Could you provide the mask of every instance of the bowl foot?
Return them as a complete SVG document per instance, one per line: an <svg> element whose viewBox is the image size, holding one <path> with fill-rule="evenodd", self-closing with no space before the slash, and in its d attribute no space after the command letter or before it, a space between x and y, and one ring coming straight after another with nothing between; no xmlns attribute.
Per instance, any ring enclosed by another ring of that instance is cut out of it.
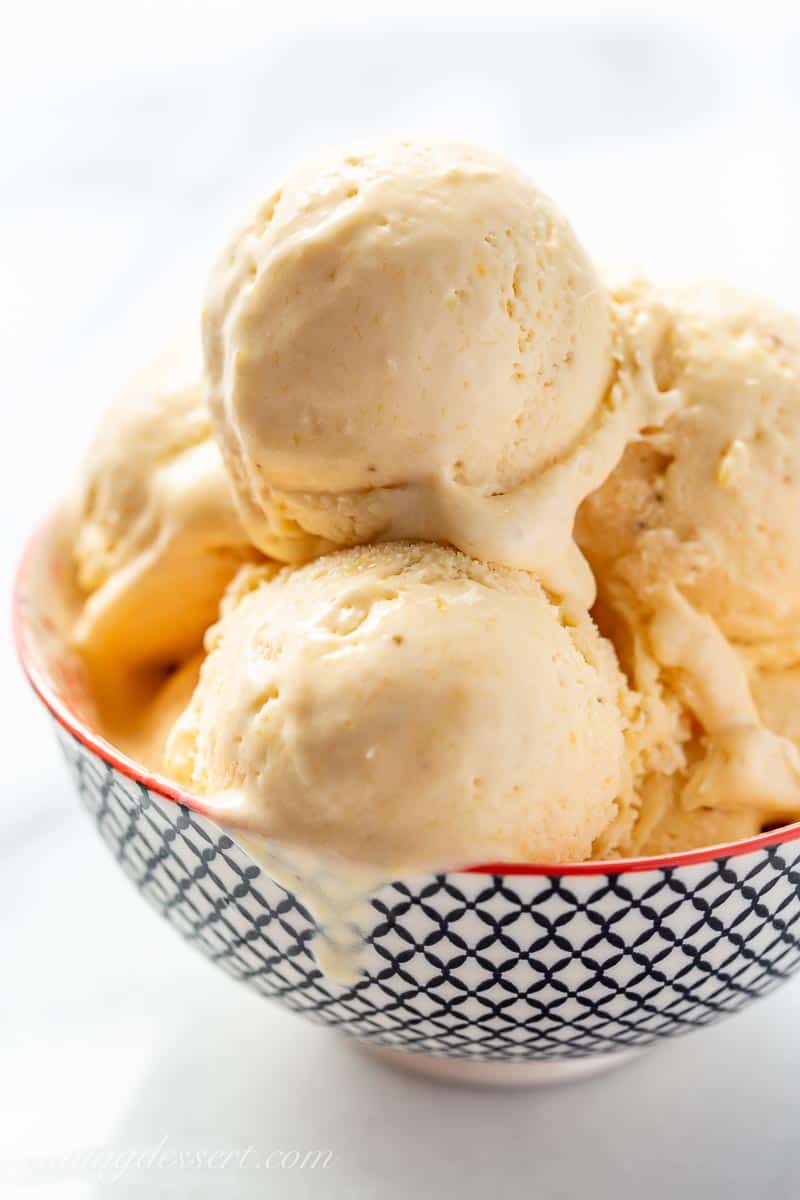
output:
<svg viewBox="0 0 800 1200"><path fill-rule="evenodd" d="M470 1086L506 1088L549 1086L582 1080L618 1068L643 1053L637 1049L574 1059L558 1059L526 1062L488 1061L442 1057L362 1043L356 1043L366 1053L397 1069L432 1079L442 1083Z"/></svg>

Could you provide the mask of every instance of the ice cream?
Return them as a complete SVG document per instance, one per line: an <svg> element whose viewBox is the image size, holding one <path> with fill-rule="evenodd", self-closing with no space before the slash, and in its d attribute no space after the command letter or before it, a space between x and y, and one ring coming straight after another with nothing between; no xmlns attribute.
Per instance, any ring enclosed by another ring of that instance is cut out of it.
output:
<svg viewBox="0 0 800 1200"><path fill-rule="evenodd" d="M747 657L766 645L772 658L795 659L800 629L800 540L796 534L800 497L800 322L762 302L730 290L706 288L664 291L639 281L615 293L615 304L625 321L637 388L673 397L674 412L633 441L609 480L581 507L575 533L599 580L600 609L628 632L620 651L636 691L657 688L661 699L677 698L705 737L705 752L689 771L681 799L683 807L752 811L760 822L800 817L800 757L796 746L762 721L748 681Z"/></svg>
<svg viewBox="0 0 800 1200"><path fill-rule="evenodd" d="M603 481L620 456L634 420L623 389L613 385L613 321L605 290L567 221L524 175L498 157L459 143L380 142L341 151L298 171L267 199L231 242L211 277L204 314L204 342L211 411L248 534L267 555L299 563L335 547L408 537L450 544L486 561L534 570L551 592L591 603L594 583L571 538L579 500Z"/></svg>
<svg viewBox="0 0 800 1200"><path fill-rule="evenodd" d="M794 662L790 666L773 668L761 667L754 669L750 677L751 689L760 717L767 727L800 747L800 662Z"/></svg>
<svg viewBox="0 0 800 1200"><path fill-rule="evenodd" d="M335 151L291 175L234 237L211 276L203 318L203 358L185 346L138 378L101 427L70 510L79 609L73 636L99 693L122 697L102 710L107 734L133 757L194 791L276 879L297 890L340 951L353 931L359 900L388 878L482 862L557 862L675 851L749 836L800 811L800 322L753 298L719 288L659 289L644 281L605 287L563 216L528 179L503 160L464 144L398 141ZM334 970L349 978L347 953Z"/></svg>
<svg viewBox="0 0 800 1200"><path fill-rule="evenodd" d="M647 778L641 789L637 818L631 829L615 848L620 856L629 857L678 853L686 850L722 844L754 836L762 832L764 822L756 807L729 808L715 803L697 807L688 806L683 802L688 778L684 772L673 775L653 775Z"/></svg>
<svg viewBox="0 0 800 1200"><path fill-rule="evenodd" d="M164 773L166 743L175 723L189 704L197 683L204 655L201 649L183 663L165 673L158 680L150 680L147 692L135 703L129 703L105 708L102 714L103 730L107 737L129 757L154 773Z"/></svg>
<svg viewBox="0 0 800 1200"><path fill-rule="evenodd" d="M800 635L800 544L795 519L800 501L800 321L759 300L732 290L710 287L662 292L640 281L617 297L628 309L629 337L636 343L647 329L652 343L648 361L640 363L639 386L676 394L681 400L673 417L630 445L621 464L603 488L585 504L581 517L581 541L599 575L613 574L650 591L668 577L698 611L710 614L726 637L742 643Z"/></svg>
<svg viewBox="0 0 800 1200"><path fill-rule="evenodd" d="M588 617L573 625L528 573L487 566L449 549L422 543L395 543L338 552L276 575L246 567L227 592L221 620L207 638L208 652L194 697L170 736L166 757L168 771L194 792L212 797L234 823L277 842L387 871L449 867L482 861L573 861L585 858L627 800L629 769L625 739L627 693L610 645L599 637Z"/></svg>
<svg viewBox="0 0 800 1200"><path fill-rule="evenodd" d="M68 505L67 522L73 533L75 580L82 602L74 630L74 641L101 687L136 668L159 671L182 660L200 647L205 629L215 620L222 591L243 561L257 557L241 526L202 397L199 347L187 340L137 376L107 414L88 453L79 488Z"/></svg>

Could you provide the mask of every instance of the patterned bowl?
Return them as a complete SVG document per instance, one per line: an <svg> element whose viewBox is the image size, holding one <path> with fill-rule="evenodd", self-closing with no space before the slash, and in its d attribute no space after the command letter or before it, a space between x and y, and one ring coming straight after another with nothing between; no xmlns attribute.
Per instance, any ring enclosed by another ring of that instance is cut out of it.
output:
<svg viewBox="0 0 800 1200"><path fill-rule="evenodd" d="M467 870L395 880L371 895L362 974L354 985L338 986L321 972L311 951L315 922L298 897L264 873L231 832L215 823L199 799L144 771L93 732L81 669L71 658L64 639L63 554L51 524L32 540L19 571L13 615L20 660L35 691L49 712L77 791L111 853L147 901L188 940L233 977L300 1014L358 1039L398 1065L453 1080L508 1084L554 1081L593 1073L661 1041L712 1023L774 989L800 966L800 823L737 843L669 856L560 866L488 864Z"/></svg>

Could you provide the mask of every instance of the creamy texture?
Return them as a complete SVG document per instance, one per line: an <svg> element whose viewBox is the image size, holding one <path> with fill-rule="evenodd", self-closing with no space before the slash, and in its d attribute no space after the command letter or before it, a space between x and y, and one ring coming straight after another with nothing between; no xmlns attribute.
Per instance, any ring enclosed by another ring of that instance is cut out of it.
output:
<svg viewBox="0 0 800 1200"><path fill-rule="evenodd" d="M221 593L243 561L259 557L245 536L203 402L200 383L199 349L187 340L137 376L107 414L88 453L79 487L68 505L67 522L73 531L75 580L83 603L73 631L74 641L100 686L135 669L157 670L181 660L200 647L205 630L216 617Z"/></svg>
<svg viewBox="0 0 800 1200"><path fill-rule="evenodd" d="M751 688L761 719L768 728L800 747L800 663L796 663L784 669L772 669L762 668L754 670L751 676Z"/></svg>
<svg viewBox="0 0 800 1200"><path fill-rule="evenodd" d="M694 808L714 801L729 809L743 807L761 812L765 819L792 818L794 812L800 814L800 753L795 745L764 725L748 684L745 665L733 645L727 641L711 618L694 610L675 589L670 588L650 625L650 642L660 663L668 669L674 690L700 723L707 736L707 753L690 777L683 802Z"/></svg>
<svg viewBox="0 0 800 1200"><path fill-rule="evenodd" d="M271 877L298 894L318 922L317 954L326 972L344 984L356 978L370 896L388 880L482 862L564 863L602 857L673 852L750 836L800 813L800 322L758 301L722 289L659 290L642 281L607 289L557 208L507 162L461 143L380 142L332 153L289 177L234 238L211 276L203 322L204 371L195 346L183 345L137 378L101 426L68 513L78 614L72 637L88 666L106 736L151 770L166 773L198 795Z"/></svg>
<svg viewBox="0 0 800 1200"><path fill-rule="evenodd" d="M167 750L167 769L187 786L220 802L235 821L273 840L388 871L451 867L481 861L577 861L590 855L593 842L615 818L629 777L624 737L626 692L611 649L587 619L571 625L529 574L488 567L455 552L430 545L399 543L341 552L271 578L252 568L242 571L226 596L222 619L206 640L209 651L192 703L174 728Z"/></svg>
<svg viewBox="0 0 800 1200"><path fill-rule="evenodd" d="M243 568L226 593L220 621L206 639L208 653L194 697L169 736L165 762L170 774L209 802L265 871L299 896L316 920L315 955L328 976L346 985L359 973L369 896L391 879L483 861L572 861L586 858L611 826L622 826L632 809L631 770L625 738L629 697L610 646L600 638L587 616L574 625L527 573L488 566L432 544L395 543L341 551L296 569Z"/></svg>
<svg viewBox="0 0 800 1200"><path fill-rule="evenodd" d="M667 578L698 611L710 614L727 637L742 643L800 634L800 544L795 519L800 503L800 321L766 303L730 289L706 287L661 290L639 281L615 292L616 308L638 363L632 386L646 393L673 397L674 412L629 445L622 462L608 481L583 507L578 528L580 540L597 574L606 578L611 574L632 588L654 593Z"/></svg>
<svg viewBox="0 0 800 1200"><path fill-rule="evenodd" d="M248 532L265 553L290 562L305 561L336 546L406 537L449 543L485 560L534 570L553 592L591 602L594 583L571 538L575 511L584 496L603 481L622 453L633 419L623 390L612 387L613 325L606 291L567 222L544 195L506 161L461 143L384 142L336 152L295 173L267 200L233 240L211 276L204 315L204 340L211 412Z"/></svg>
<svg viewBox="0 0 800 1200"><path fill-rule="evenodd" d="M164 773L166 743L174 725L189 703L197 684L204 655L200 650L185 662L157 679L148 681L149 688L135 703L105 710L100 718L104 735L134 761L140 763L153 773Z"/></svg>
<svg viewBox="0 0 800 1200"><path fill-rule="evenodd" d="M746 656L768 643L771 657L795 643L800 613L800 543L795 525L800 496L800 322L760 302L724 289L659 291L642 281L616 291L615 303L630 346L631 386L647 394L660 393L669 401L664 419L645 428L602 488L581 506L575 533L596 574L600 596L599 619L612 636L626 629L627 648L637 647L635 662L620 648L632 682L641 693L649 686L669 708L677 701L703 734L705 753L680 787L682 807L752 811L754 823L800 817L800 756L795 745L766 726L751 693Z"/></svg>
<svg viewBox="0 0 800 1200"><path fill-rule="evenodd" d="M726 843L758 835L763 829L763 818L756 808L724 808L713 803L703 806L687 806L684 801L687 779L680 773L672 776L656 775L648 777L641 788L640 804L637 819L632 829L617 847L618 854L627 857L679 853L687 850Z"/></svg>

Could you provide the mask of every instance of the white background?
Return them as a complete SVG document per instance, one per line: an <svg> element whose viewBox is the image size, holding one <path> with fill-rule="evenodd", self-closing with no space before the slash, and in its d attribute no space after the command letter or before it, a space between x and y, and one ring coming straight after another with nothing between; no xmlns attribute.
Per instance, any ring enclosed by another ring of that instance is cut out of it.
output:
<svg viewBox="0 0 800 1200"><path fill-rule="evenodd" d="M557 4L291 5L277 18L267 3L0 2L0 590L8 596L15 559L29 529L66 486L98 414L128 371L197 314L210 261L232 224L287 166L316 146L375 131L439 132L470 137L515 156L561 204L600 263L637 265L659 276L718 276L765 292L800 310L799 30L783 5L761 3L737 21L727 5ZM584 1085L522 1095L457 1092L392 1075L326 1032L308 1027L237 987L188 950L137 899L78 811L43 719L20 678L6 637L0 643L0 751L4 788L0 821L0 1194L65 1197L344 1196L717 1197L789 1198L800 1188L797 1140L800 1063L800 986L793 984L725 1025L651 1053L619 1074ZM122 1179L65 1165L21 1178L18 1162L71 1151L155 1149L166 1137L168 1149L333 1150L333 1163L325 1172L128 1170Z"/></svg>

